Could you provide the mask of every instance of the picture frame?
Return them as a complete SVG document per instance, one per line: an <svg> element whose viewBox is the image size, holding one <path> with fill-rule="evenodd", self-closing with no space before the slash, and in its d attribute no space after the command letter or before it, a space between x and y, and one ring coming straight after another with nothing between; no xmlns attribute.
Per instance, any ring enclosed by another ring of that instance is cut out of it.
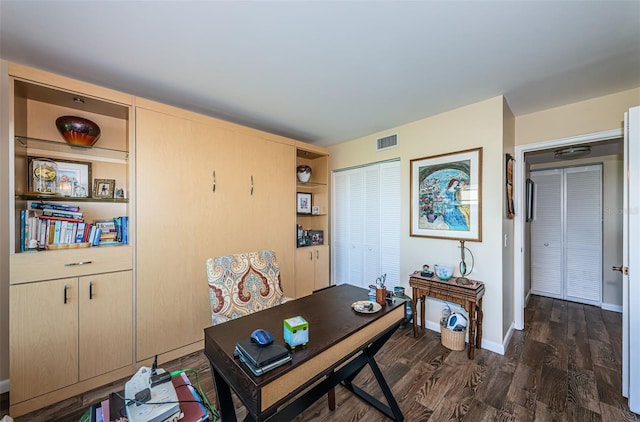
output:
<svg viewBox="0 0 640 422"><path fill-rule="evenodd" d="M411 189L410 194L410 236L472 241L482 241L482 147L410 160Z"/></svg>
<svg viewBox="0 0 640 422"><path fill-rule="evenodd" d="M506 191L506 215L508 219L513 219L515 216L514 201L513 172L513 168L515 161L511 154L505 154L505 169Z"/></svg>
<svg viewBox="0 0 640 422"><path fill-rule="evenodd" d="M310 240L311 245L322 245L323 243L323 230L309 230L308 233Z"/></svg>
<svg viewBox="0 0 640 422"><path fill-rule="evenodd" d="M114 197L115 181L114 179L95 179L93 186L93 197L99 199L111 199Z"/></svg>
<svg viewBox="0 0 640 422"><path fill-rule="evenodd" d="M88 162L58 159L51 159L43 157L28 157L29 167L31 173L33 168L43 161L52 162L56 165L56 180L55 187L56 193L66 197L73 197L84 198L89 197L90 193L89 189L91 185L92 171L92 163ZM30 192L35 190L32 174L28 179L28 186Z"/></svg>
<svg viewBox="0 0 640 422"><path fill-rule="evenodd" d="M310 193L297 192L297 214L311 214L312 210L312 194Z"/></svg>
<svg viewBox="0 0 640 422"><path fill-rule="evenodd" d="M534 217L534 197L535 185L532 179L528 178L526 180L526 213L525 211L526 222L532 221Z"/></svg>

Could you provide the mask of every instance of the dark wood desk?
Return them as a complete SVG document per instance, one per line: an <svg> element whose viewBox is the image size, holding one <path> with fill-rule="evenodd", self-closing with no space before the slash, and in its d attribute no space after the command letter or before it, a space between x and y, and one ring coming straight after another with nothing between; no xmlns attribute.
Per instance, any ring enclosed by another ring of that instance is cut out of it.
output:
<svg viewBox="0 0 640 422"><path fill-rule="evenodd" d="M468 327L469 330L468 357L473 360L475 348L481 349L483 312L482 311L482 300L485 290L484 282L469 280L471 284L465 285L456 283L457 278L453 278L447 281L440 280L437 276L429 277L422 277L419 271L411 274L409 283L413 290L413 307L416 314L413 319L414 336L417 336L417 301L421 299L421 323L423 330L425 327L425 297L431 297L445 301L461 305L467 311L469 316Z"/></svg>
<svg viewBox="0 0 640 422"><path fill-rule="evenodd" d="M222 420L226 422L237 420L230 393L232 389L248 410L245 420L266 421L289 421L319 399L341 384L393 420L402 421L403 416L375 360L374 356L404 320L404 300L385 305L382 310L373 314L360 314L352 310L350 305L357 300L368 300L368 290L344 284L328 289L278 306L205 329L205 354L209 360L215 384ZM294 350L292 362L256 377L234 355L235 341L248 337L255 328L263 328L271 332L275 340L283 344L283 320L298 315L302 316L309 324L309 344L304 348ZM351 383L366 365L369 365L388 403L384 404Z"/></svg>

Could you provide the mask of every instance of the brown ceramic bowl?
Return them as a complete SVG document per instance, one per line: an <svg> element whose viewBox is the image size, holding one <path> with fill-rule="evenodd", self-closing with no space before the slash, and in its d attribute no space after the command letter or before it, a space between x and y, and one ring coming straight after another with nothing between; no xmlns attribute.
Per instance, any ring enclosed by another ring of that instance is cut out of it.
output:
<svg viewBox="0 0 640 422"><path fill-rule="evenodd" d="M92 121L80 117L70 116L62 116L56 119L56 126L66 141L72 146L91 147L97 142L101 134L100 128Z"/></svg>

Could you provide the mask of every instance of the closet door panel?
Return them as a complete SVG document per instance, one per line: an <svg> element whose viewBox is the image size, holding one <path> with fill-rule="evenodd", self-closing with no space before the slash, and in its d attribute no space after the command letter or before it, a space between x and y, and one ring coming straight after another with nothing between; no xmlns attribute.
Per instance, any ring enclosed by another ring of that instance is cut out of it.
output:
<svg viewBox="0 0 640 422"><path fill-rule="evenodd" d="M566 295L567 299L599 305L601 300L602 276L602 169L600 165L566 168L566 240Z"/></svg>
<svg viewBox="0 0 640 422"><path fill-rule="evenodd" d="M332 254L333 260L331 265L334 284L341 284L349 282L349 217L349 176L347 171L335 173L332 181L333 189L332 197L333 199L333 210L332 215L333 219L332 242Z"/></svg>
<svg viewBox="0 0 640 422"><path fill-rule="evenodd" d="M380 259L381 273L387 274L386 282L388 287L399 286L403 284L405 277L401 280L400 273L400 235L401 231L400 224L401 219L400 192L400 161L380 164Z"/></svg>
<svg viewBox="0 0 640 422"><path fill-rule="evenodd" d="M562 214L562 175L561 170L533 171L531 177L535 184L534 213L534 219L531 224L531 287L532 293L561 298L563 294L563 252L562 231L563 225Z"/></svg>

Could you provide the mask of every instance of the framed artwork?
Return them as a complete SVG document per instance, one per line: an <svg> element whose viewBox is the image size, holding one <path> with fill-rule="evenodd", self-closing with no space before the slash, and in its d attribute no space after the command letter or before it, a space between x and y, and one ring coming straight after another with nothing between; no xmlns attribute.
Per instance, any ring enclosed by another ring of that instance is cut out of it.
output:
<svg viewBox="0 0 640 422"><path fill-rule="evenodd" d="M528 177L526 180L526 222L529 222L533 220L534 200L534 193L535 185L533 181Z"/></svg>
<svg viewBox="0 0 640 422"><path fill-rule="evenodd" d="M29 168L32 169L42 168L43 165L52 164L55 169L55 180L52 180L49 189L51 193L56 193L68 197L88 197L90 192L89 187L91 186L92 168L92 164L88 162L75 161L58 159L54 160L48 159L29 157ZM36 190L34 177L29 177L29 190L32 191Z"/></svg>
<svg viewBox="0 0 640 422"><path fill-rule="evenodd" d="M297 214L311 214L312 208L311 202L312 200L312 193L305 193L297 192Z"/></svg>
<svg viewBox="0 0 640 422"><path fill-rule="evenodd" d="M482 208L481 203L482 147L479 148L411 160L410 223L410 236L439 238L472 241L481 241L482 220L481 215Z"/></svg>
<svg viewBox="0 0 640 422"><path fill-rule="evenodd" d="M506 154L505 167L506 191L506 215L508 219L513 219L515 215L513 196L514 198L513 185L513 167L515 160L511 154Z"/></svg>
<svg viewBox="0 0 640 422"><path fill-rule="evenodd" d="M323 231L321 230L309 230L308 232L310 240L311 245L322 245L323 243Z"/></svg>
<svg viewBox="0 0 640 422"><path fill-rule="evenodd" d="M95 179L93 186L93 197L99 199L101 198L106 199L114 198L115 180L113 179Z"/></svg>

